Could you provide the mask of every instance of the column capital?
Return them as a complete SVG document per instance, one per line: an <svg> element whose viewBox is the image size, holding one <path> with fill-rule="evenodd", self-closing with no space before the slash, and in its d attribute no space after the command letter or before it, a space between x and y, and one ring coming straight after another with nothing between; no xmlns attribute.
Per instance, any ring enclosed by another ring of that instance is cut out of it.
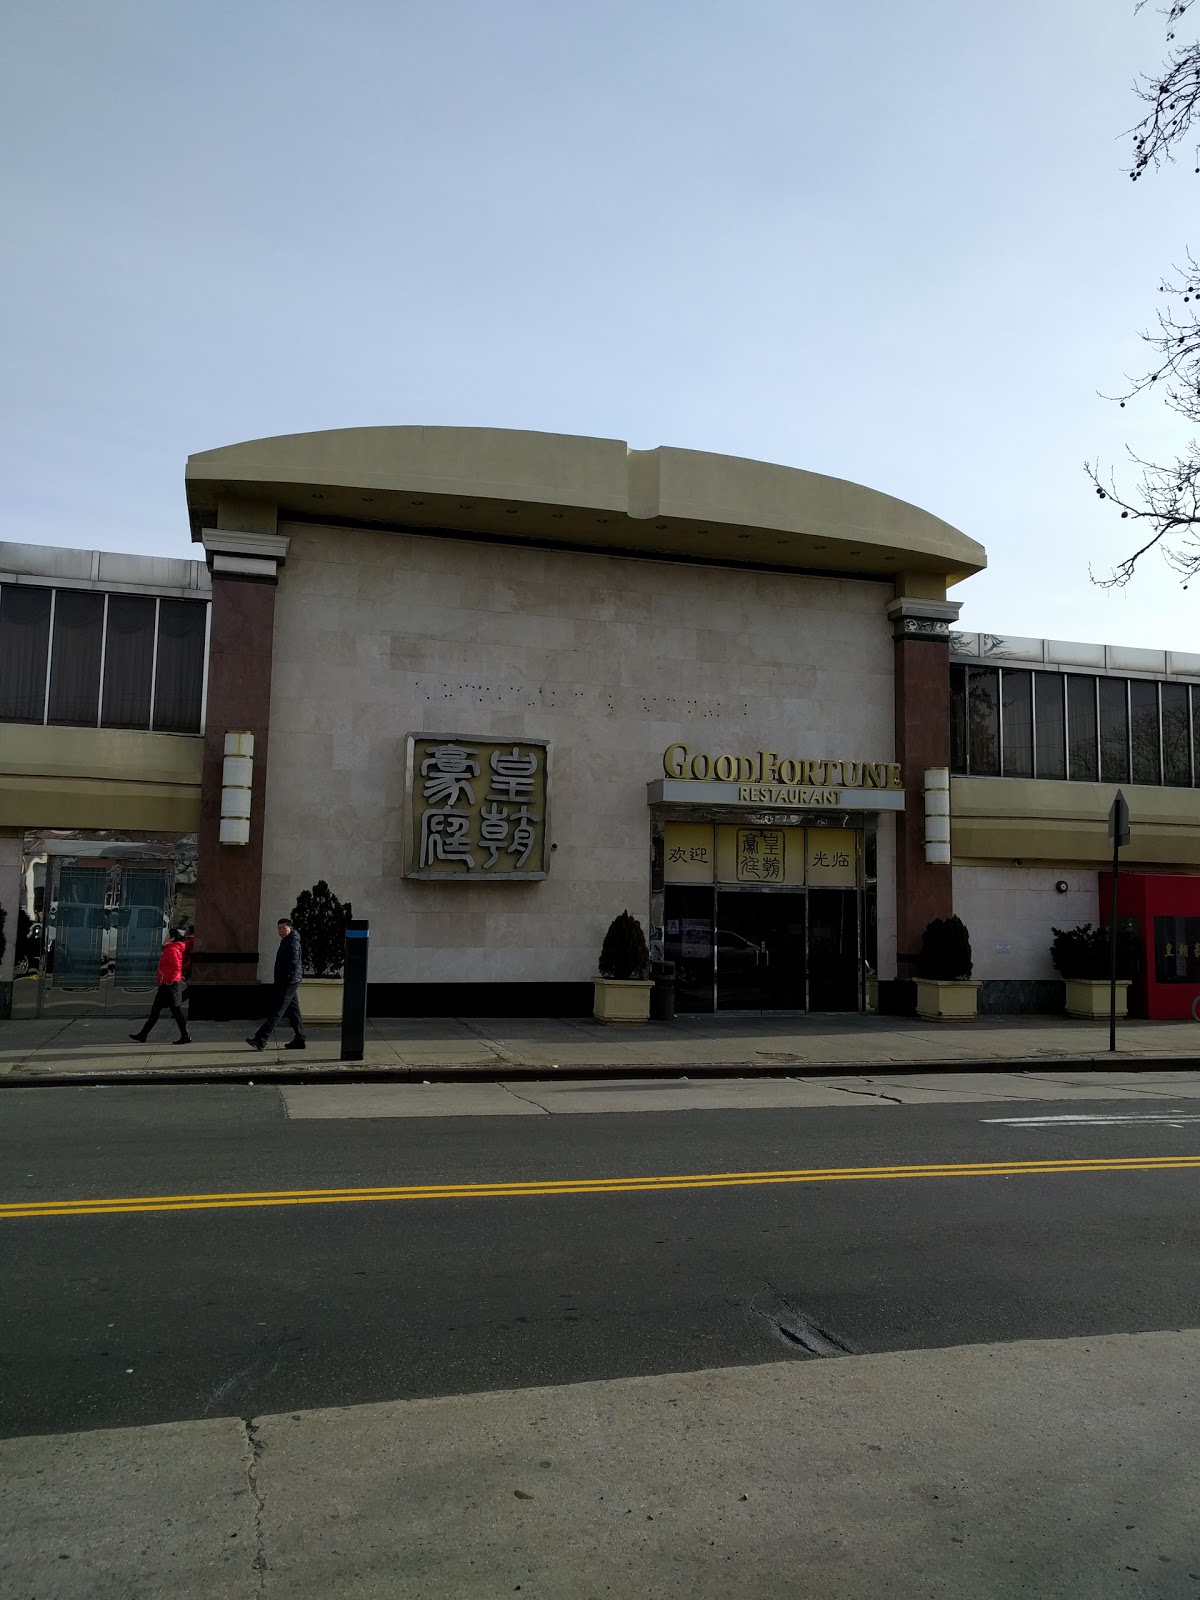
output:
<svg viewBox="0 0 1200 1600"><path fill-rule="evenodd" d="M210 571L229 576L276 578L279 566L285 561L290 543L288 536L273 533L204 528L201 535Z"/></svg>
<svg viewBox="0 0 1200 1600"><path fill-rule="evenodd" d="M961 602L904 597L890 602L887 607L887 616L893 622L894 638L924 638L949 642L951 627L957 620L961 607Z"/></svg>

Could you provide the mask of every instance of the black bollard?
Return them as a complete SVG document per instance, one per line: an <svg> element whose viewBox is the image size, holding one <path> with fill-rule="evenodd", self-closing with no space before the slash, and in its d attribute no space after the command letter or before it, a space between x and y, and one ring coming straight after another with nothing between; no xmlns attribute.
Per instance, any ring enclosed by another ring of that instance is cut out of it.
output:
<svg viewBox="0 0 1200 1600"><path fill-rule="evenodd" d="M352 919L346 925L343 979L343 1003L341 1025L341 1061L362 1061L364 1054L369 938L369 922L364 919Z"/></svg>

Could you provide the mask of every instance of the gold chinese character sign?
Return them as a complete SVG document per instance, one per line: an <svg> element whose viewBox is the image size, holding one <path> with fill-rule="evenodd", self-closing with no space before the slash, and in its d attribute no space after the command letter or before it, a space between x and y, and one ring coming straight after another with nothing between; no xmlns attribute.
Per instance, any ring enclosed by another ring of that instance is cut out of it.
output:
<svg viewBox="0 0 1200 1600"><path fill-rule="evenodd" d="M406 876L420 879L487 881L537 880L548 876L549 861L550 748L546 742L526 739L419 734L407 737L406 780Z"/></svg>
<svg viewBox="0 0 1200 1600"><path fill-rule="evenodd" d="M737 881L780 885L784 880L784 833L782 829L738 829L736 837L736 865Z"/></svg>

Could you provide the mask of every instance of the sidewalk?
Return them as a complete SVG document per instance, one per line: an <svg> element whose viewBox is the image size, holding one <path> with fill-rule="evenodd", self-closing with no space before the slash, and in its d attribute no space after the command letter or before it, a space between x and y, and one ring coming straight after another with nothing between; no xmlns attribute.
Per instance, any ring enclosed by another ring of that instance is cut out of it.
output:
<svg viewBox="0 0 1200 1600"><path fill-rule="evenodd" d="M1108 1025L1044 1017L982 1017L963 1025L934 1025L911 1019L869 1016L684 1016L670 1023L618 1028L585 1019L376 1019L369 1022L364 1061L341 1064L338 1029L311 1027L307 1052L284 1052L286 1033L259 1055L245 1044L249 1022L196 1023L191 1046L174 1046L169 1022L144 1047L127 1038L135 1024L126 1018L18 1020L0 1023L0 1085L158 1081L309 1081L352 1077L426 1081L612 1076L756 1076L977 1068L1153 1066L1200 1069L1200 1027L1190 1023L1129 1022L1118 1024L1118 1054L1108 1054Z"/></svg>

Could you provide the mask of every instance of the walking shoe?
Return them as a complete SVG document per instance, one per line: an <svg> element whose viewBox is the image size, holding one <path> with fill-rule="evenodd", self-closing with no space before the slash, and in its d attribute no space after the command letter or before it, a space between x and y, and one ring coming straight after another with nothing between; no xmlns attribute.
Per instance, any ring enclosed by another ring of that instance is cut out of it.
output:
<svg viewBox="0 0 1200 1600"><path fill-rule="evenodd" d="M147 1035L142 1033L135 1033L128 1036L131 1040L143 1043L147 1042Z"/></svg>
<svg viewBox="0 0 1200 1600"><path fill-rule="evenodd" d="M265 1043L256 1036L252 1036L247 1038L245 1042L257 1051L262 1052L265 1048Z"/></svg>
<svg viewBox="0 0 1200 1600"><path fill-rule="evenodd" d="M306 1049L306 1040L301 1038L294 1038L283 1047L289 1050L302 1050Z"/></svg>
<svg viewBox="0 0 1200 1600"><path fill-rule="evenodd" d="M183 1045L190 1044L194 1041L191 1038L190 1034L184 1034L171 1043L178 1045Z"/></svg>

